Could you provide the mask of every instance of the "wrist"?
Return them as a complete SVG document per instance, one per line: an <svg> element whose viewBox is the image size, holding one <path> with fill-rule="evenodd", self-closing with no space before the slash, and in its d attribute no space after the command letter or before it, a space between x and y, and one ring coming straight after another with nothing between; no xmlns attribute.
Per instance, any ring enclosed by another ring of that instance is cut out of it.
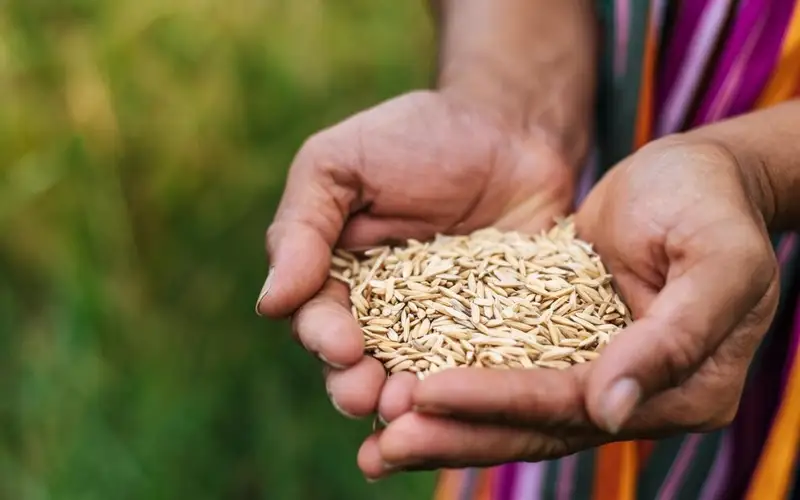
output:
<svg viewBox="0 0 800 500"><path fill-rule="evenodd" d="M506 135L539 142L562 157L565 163L577 173L582 166L589 150L592 127L591 122L591 113L587 111L578 113L566 103L550 101L546 99L539 99L507 80L502 80L495 75L490 76L461 74L450 74L449 80L442 78L438 91L446 99L458 107L470 109L491 121ZM536 101L545 101L540 104Z"/></svg>
<svg viewBox="0 0 800 500"><path fill-rule="evenodd" d="M437 88L442 93L490 116L512 132L535 137L562 154L568 163L578 169L588 151L593 113L596 56L595 51L595 19L592 3L586 0L505 0L498 2L491 0L441 0L436 2L439 24L439 51Z"/></svg>
<svg viewBox="0 0 800 500"><path fill-rule="evenodd" d="M774 228L777 212L775 188L764 158L762 158L758 151L748 147L748 141L738 141L726 133L718 133L712 125L695 131L691 131L684 134L688 139L713 147L726 158L740 180L744 193L751 202L754 209L760 216L768 229Z"/></svg>

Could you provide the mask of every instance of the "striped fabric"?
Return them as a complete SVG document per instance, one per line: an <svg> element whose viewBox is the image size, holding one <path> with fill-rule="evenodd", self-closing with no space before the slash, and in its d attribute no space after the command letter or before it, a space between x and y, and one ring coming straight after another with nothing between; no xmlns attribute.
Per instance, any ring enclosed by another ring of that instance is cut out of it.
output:
<svg viewBox="0 0 800 500"><path fill-rule="evenodd" d="M610 166L654 138L733 116L800 96L800 0L597 0L597 5L605 36L601 65L596 146L578 188L578 200ZM793 234L777 234L772 237L782 270L782 296L776 319L754 361L739 411L732 426L714 433L685 435L656 442L617 443L549 462L509 464L489 469L450 470L442 472L434 500L584 500L719 499L776 500L800 497L800 281L798 274L798 237Z"/></svg>

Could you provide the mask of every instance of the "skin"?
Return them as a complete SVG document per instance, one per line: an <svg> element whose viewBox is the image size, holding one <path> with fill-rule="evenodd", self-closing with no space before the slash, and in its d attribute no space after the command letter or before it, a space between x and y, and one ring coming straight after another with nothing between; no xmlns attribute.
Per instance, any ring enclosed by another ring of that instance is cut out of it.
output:
<svg viewBox="0 0 800 500"><path fill-rule="evenodd" d="M466 232L486 224L532 232L569 209L576 168L585 152L593 59L588 55L593 27L587 1L507 0L502 9L488 0L462 0L438 4L443 36L438 90L411 93L368 110L312 137L296 156L276 218L268 231L267 248L273 268L257 303L257 312L276 319L292 315L293 330L304 347L327 362L326 386L334 404L346 415L363 416L378 411L389 426L366 439L358 455L359 467L371 480L399 471L554 458L619 439L652 438L680 432L716 429L729 423L736 411L748 365L774 314L777 301L777 265L767 235L767 227L784 227L800 221L800 210L791 196L800 185L796 125L800 116L795 103L652 143L620 164L596 186L576 216L580 235L596 244L637 319L597 361L562 371L511 371L461 370L441 373L420 382L406 373L386 379L379 362L363 356L361 334L350 316L346 290L325 280L331 246L360 247L395 239L428 237L437 232Z"/></svg>
<svg viewBox="0 0 800 500"><path fill-rule="evenodd" d="M594 26L590 1L505 0L501 8L492 0L441 1L434 5L440 27L439 77L436 90L413 91L362 112L311 137L295 156L278 210L266 236L271 271L256 305L257 313L273 318L292 317L292 331L303 346L326 363L326 387L335 407L345 415L358 417L376 413L381 391L392 393L380 363L363 355L363 336L349 312L348 294L342 284L327 280L331 247L358 248L406 238L426 239L437 233L464 233L489 225L534 233L570 210L577 171L587 148L593 87L594 59L592 53Z"/></svg>
<svg viewBox="0 0 800 500"><path fill-rule="evenodd" d="M491 465L500 463L552 459L617 440L652 439L679 433L715 430L729 424L736 413L749 365L774 316L778 298L778 268L766 229L800 227L800 164L797 125L800 116L800 102L791 102L775 108L653 142L612 169L593 190L576 215L581 236L595 243L637 318L596 361L561 371L499 371L471 369L442 372L417 383L411 376L390 397L405 404L392 407L387 428L367 438L358 455L359 466L372 480L402 470Z"/></svg>

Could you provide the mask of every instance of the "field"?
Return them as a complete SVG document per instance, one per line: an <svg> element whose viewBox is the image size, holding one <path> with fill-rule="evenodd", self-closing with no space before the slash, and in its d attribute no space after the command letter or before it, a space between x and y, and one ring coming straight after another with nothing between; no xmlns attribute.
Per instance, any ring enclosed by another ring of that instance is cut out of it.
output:
<svg viewBox="0 0 800 500"><path fill-rule="evenodd" d="M219 499L336 500L429 498L434 476L419 473L368 486L355 466L355 452L371 423L344 420L327 404L319 365L292 342L286 326L255 317L252 306L267 271L262 238L277 203L291 158L306 136L362 108L430 81L433 35L423 0L404 2L389 0L4 0L0 8L0 346L0 499L36 500Z"/></svg>

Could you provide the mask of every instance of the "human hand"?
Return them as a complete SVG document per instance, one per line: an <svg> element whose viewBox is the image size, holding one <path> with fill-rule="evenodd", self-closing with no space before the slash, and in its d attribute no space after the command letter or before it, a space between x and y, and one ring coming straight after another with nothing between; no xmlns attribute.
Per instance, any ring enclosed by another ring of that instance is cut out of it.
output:
<svg viewBox="0 0 800 500"><path fill-rule="evenodd" d="M774 315L778 299L778 270L763 218L755 203L760 187L751 165L741 165L723 146L688 134L655 141L613 169L593 190L575 217L580 237L594 243L633 312L635 322L620 333L597 360L563 370L504 370L468 369L443 371L418 382L409 378L391 388L396 403L387 428L367 438L359 453L359 465L367 477L376 478L400 470L489 465L515 461L533 461L555 458L616 440L649 439L680 432L707 431L728 425L736 414L749 364Z"/></svg>
<svg viewBox="0 0 800 500"><path fill-rule="evenodd" d="M257 305L257 312L276 319L292 314L293 331L303 346L334 368L327 370L327 389L335 405L346 415L361 416L374 412L385 376L381 363L364 355L363 335L350 313L349 296L343 284L327 280L332 246L363 247L405 238L427 239L437 232L462 233L489 225L535 232L571 207L574 171L562 154L548 146L549 138L543 130L520 127L443 92L420 92L401 96L355 116L311 138L295 157L277 213L266 238L272 268Z"/></svg>

